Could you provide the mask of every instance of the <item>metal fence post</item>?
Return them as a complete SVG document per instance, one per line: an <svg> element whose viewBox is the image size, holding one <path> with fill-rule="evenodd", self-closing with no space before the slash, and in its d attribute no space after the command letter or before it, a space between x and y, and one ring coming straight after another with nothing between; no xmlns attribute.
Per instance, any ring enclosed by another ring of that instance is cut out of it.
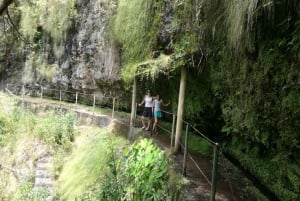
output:
<svg viewBox="0 0 300 201"><path fill-rule="evenodd" d="M186 175L186 164L188 151L188 147L189 133L189 126L190 125L186 124L186 128L185 143L184 152L183 167L182 173L185 177Z"/></svg>
<svg viewBox="0 0 300 201"><path fill-rule="evenodd" d="M76 92L76 97L75 104L77 104L78 98L78 92Z"/></svg>
<svg viewBox="0 0 300 201"><path fill-rule="evenodd" d="M171 136L171 149L172 149L174 145L174 141L175 127L176 116L174 113L173 115L172 129Z"/></svg>
<svg viewBox="0 0 300 201"><path fill-rule="evenodd" d="M22 99L24 99L25 93L25 87L26 86L22 85Z"/></svg>
<svg viewBox="0 0 300 201"><path fill-rule="evenodd" d="M93 94L93 114L95 110L95 105L96 99L95 98L95 94Z"/></svg>
<svg viewBox="0 0 300 201"><path fill-rule="evenodd" d="M62 94L61 89L59 92L61 93L59 94L60 98L59 99L61 103L62 99Z"/></svg>
<svg viewBox="0 0 300 201"><path fill-rule="evenodd" d="M114 118L115 104L115 98L113 98L113 102L112 113L112 118Z"/></svg>
<svg viewBox="0 0 300 201"><path fill-rule="evenodd" d="M211 194L210 201L215 201L216 187L217 170L218 162L219 148L219 144L217 143L215 143L214 150L213 162L212 177Z"/></svg>
<svg viewBox="0 0 300 201"><path fill-rule="evenodd" d="M43 97L43 87L41 87L41 100Z"/></svg>

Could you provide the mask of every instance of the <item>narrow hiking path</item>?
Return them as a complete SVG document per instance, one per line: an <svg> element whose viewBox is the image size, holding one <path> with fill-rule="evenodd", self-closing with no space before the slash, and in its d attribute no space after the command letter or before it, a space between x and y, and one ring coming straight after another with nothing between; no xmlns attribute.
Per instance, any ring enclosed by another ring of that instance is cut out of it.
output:
<svg viewBox="0 0 300 201"><path fill-rule="evenodd" d="M210 186L197 169L192 162L188 158L187 165L187 173L186 177L189 183L184 190L187 197L187 201L204 201L209 200L211 191ZM51 155L46 155L39 158L36 163L35 186L36 189L41 188L47 189L48 195L47 201L53 199L51 194L53 190L54 182L49 171L50 166L51 162ZM217 181L217 188L216 201L242 201L231 188L226 179L219 174ZM133 132L137 135L141 134L146 137L153 138L154 142L159 145L163 149L168 149L170 145L170 140L167 136L163 135L156 135L150 136L150 133L145 131L141 132L140 128L135 128ZM189 153L195 158L197 163L203 170L207 175L211 176L211 163L209 159L203 157L196 153ZM182 168L183 154L178 154L173 156L172 156L174 161L177 163L177 168L180 173ZM42 103L45 108L54 106L61 107L60 104L51 103L44 100L34 99L34 104L38 103ZM90 114L89 119L91 116L100 116L95 112L90 112L76 104L76 109L80 110L80 112ZM92 122L100 127L100 121L93 121L94 117L92 117ZM127 123L128 119L120 118L120 120ZM27 100L22 100L31 102L33 99L31 98ZM105 123L111 124L113 122L109 121ZM64 110L68 107L64 106ZM119 119L117 114L115 117Z"/></svg>
<svg viewBox="0 0 300 201"><path fill-rule="evenodd" d="M200 172L191 159L188 157L186 166L186 177L189 181L189 183L185 189L189 201L206 201L210 200L211 186ZM232 188L232 187L228 180L222 175L219 172L217 178L217 183L215 199L217 201L242 201L236 194ZM197 153L189 150L189 154L201 169L206 176L211 180L212 172L212 160ZM170 140L167 136L159 135L153 136L154 140L157 144L166 148L170 148ZM179 153L174 155L174 159L180 168L179 171L182 171L183 157L183 153Z"/></svg>
<svg viewBox="0 0 300 201"><path fill-rule="evenodd" d="M187 158L187 165L186 178L189 182L184 189L186 196L187 201L209 201L210 199L211 186L210 185L199 171L190 158ZM242 201L242 199L237 195L237 191L234 190L230 182L222 175L218 173L217 180L217 186L215 200L218 201ZM209 179L211 178L212 167L212 163L209 158L204 157L199 154L195 152L189 151L189 153L198 165L201 168L205 175L208 175ZM147 138L152 138L157 145L163 149L170 149L170 139L168 136L159 134L160 135L152 135L147 131L137 131L142 135ZM173 160L176 163L178 172L182 173L183 155L180 151L177 155L172 155ZM136 128L136 130L140 130L140 128Z"/></svg>

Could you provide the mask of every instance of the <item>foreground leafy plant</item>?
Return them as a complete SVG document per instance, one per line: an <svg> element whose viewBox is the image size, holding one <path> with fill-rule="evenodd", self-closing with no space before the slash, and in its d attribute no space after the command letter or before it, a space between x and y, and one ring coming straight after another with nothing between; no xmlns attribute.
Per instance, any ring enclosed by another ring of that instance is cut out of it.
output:
<svg viewBox="0 0 300 201"><path fill-rule="evenodd" d="M92 130L88 130L92 133L86 134L87 139L80 137L75 141L79 143L77 148L73 153L69 160L65 165L59 179L59 196L66 200L118 200L137 201L141 200L145 201L149 200L153 201L166 200L179 200L179 194L182 184L179 176L175 180L176 174L170 174L170 165L165 153L153 144L152 141L144 139L135 143L128 148L124 148L127 143L124 139L117 137L109 137L110 133L105 130L99 131L96 127Z"/></svg>
<svg viewBox="0 0 300 201"><path fill-rule="evenodd" d="M147 201L148 200L154 201L159 200L172 200L172 195L177 189L170 189L169 178L170 176L168 171L169 167L168 161L164 152L157 147L149 140L144 139L133 144L129 150L124 152L124 157L117 160L117 166L111 163L112 171L107 180L104 181L101 185L100 200L143 200Z"/></svg>

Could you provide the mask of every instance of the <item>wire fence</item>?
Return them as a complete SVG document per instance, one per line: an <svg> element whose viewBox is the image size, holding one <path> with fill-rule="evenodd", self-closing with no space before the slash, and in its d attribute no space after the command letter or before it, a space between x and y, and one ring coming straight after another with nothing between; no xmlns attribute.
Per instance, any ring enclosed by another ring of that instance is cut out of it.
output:
<svg viewBox="0 0 300 201"><path fill-rule="evenodd" d="M215 199L216 189L218 160L219 150L219 144L210 139L187 121L183 120L182 121L185 127L185 133L180 142L180 147L183 152L182 174L186 177L187 169L187 159L189 159L208 184L210 185L211 189L210 201L214 201ZM196 159L189 153L190 135L192 133L195 135L200 136L206 143L207 141L208 146L212 146L212 151L213 149L212 155L213 163L211 171L204 169L198 164ZM170 148L173 149L175 145L175 140L176 122L177 118L176 114L168 111L161 110L163 116L159 124L158 123L158 128L165 133L170 137ZM136 109L137 113L134 117L141 116L137 114L142 114L142 111L138 109L136 104ZM212 172L212 174L208 174L208 172ZM133 124L136 125L136 122Z"/></svg>
<svg viewBox="0 0 300 201"><path fill-rule="evenodd" d="M215 201L216 185L216 176L218 163L219 147L218 143L214 142L196 128L192 126L188 121L182 120L185 126L185 134L183 138L181 138L185 141L180 141L180 146L183 151L184 157L183 161L182 174L186 176L187 168L187 159L189 158L193 164L206 181L211 187L210 201ZM23 96L39 97L42 99L49 99L59 101L92 106L94 112L95 107L106 108L111 109L111 117L114 118L116 110L120 107L120 103L116 97L110 97L98 96L93 93L82 93L70 91L63 90L53 89L37 86L13 85L8 84L6 88L7 92L15 96L16 95ZM211 179L209 179L210 175L205 172L189 152L189 143L190 133L195 133L212 146L214 150L212 158L213 158L213 163ZM175 140L175 133L176 121L177 117L174 113L162 110L164 118L168 122L173 122L166 124L160 123L158 126L159 128L170 136L170 145L171 149L174 148ZM136 107L135 122L139 113L141 113L136 104ZM136 122L133 123L136 125Z"/></svg>
<svg viewBox="0 0 300 201"><path fill-rule="evenodd" d="M23 99L25 96L36 97L40 97L41 99L45 99L71 103L80 104L93 107L93 113L96 107L111 110L111 117L114 118L115 114L118 110L118 109L122 107L118 99L118 98L110 96L110 97L99 95L92 93L82 93L71 91L55 89L46 88L46 87L35 86L17 85L7 84L6 88L6 92L14 96L21 96Z"/></svg>

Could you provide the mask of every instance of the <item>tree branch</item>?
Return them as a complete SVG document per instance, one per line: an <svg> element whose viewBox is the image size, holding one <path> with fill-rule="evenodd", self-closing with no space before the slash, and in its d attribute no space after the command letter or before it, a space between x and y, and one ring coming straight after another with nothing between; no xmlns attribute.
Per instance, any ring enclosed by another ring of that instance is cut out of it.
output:
<svg viewBox="0 0 300 201"><path fill-rule="evenodd" d="M3 1L0 5L0 17L2 15L5 10L6 10L11 3L13 3L14 0L3 0Z"/></svg>
<svg viewBox="0 0 300 201"><path fill-rule="evenodd" d="M0 171L2 169L6 169L13 173L13 174L17 180L19 180L19 176L17 172L18 171L14 169L9 167L2 164L0 164Z"/></svg>
<svg viewBox="0 0 300 201"><path fill-rule="evenodd" d="M25 40L23 36L19 31L18 29L13 22L7 9L7 12L6 12L10 23L15 31L17 32L18 36L21 40L25 42Z"/></svg>

